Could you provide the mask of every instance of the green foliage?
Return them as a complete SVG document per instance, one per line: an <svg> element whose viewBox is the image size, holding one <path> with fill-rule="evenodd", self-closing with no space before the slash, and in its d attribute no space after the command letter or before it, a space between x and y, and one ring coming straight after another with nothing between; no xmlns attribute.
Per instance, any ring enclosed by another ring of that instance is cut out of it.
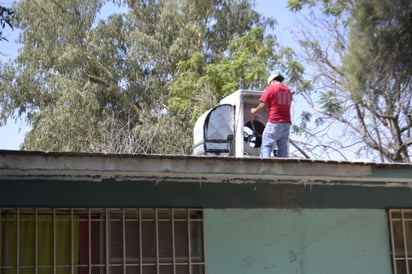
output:
<svg viewBox="0 0 412 274"><path fill-rule="evenodd" d="M14 29L12 22L15 16L15 12L10 8L5 7L1 5L0 6L0 41L8 41L6 37L4 37L3 32L7 25L10 29Z"/></svg>
<svg viewBox="0 0 412 274"><path fill-rule="evenodd" d="M27 150L70 151L83 151L85 148L93 146L99 132L97 130L101 125L102 121L98 119L100 110L99 104L97 96L99 92L98 85L87 82L83 83L74 79L56 76L48 81L49 89L55 96L51 103L43 107L41 112L35 113L32 118L35 125L41 125L29 132L22 148ZM66 91L70 88L70 93Z"/></svg>
<svg viewBox="0 0 412 274"><path fill-rule="evenodd" d="M313 116L311 112L306 111L302 111L302 112L300 115L300 121L301 121L299 126L295 126L294 130L295 132L296 133L301 134L305 132L308 127L308 125Z"/></svg>
<svg viewBox="0 0 412 274"><path fill-rule="evenodd" d="M410 61L412 57L412 49L404 45L412 43L412 5L410 1L398 1L378 0L371 2L362 0L358 2L353 12L352 30L350 34L351 40L348 52L344 60L344 68L348 75L348 88L353 91L352 96L357 102L361 103L379 119L392 117L401 129L405 126L409 127L410 121L409 113L412 106L411 102L410 85L412 70L412 65ZM405 128L405 132L410 131ZM400 135L400 132L395 134Z"/></svg>
<svg viewBox="0 0 412 274"><path fill-rule="evenodd" d="M320 10L324 13L309 23L312 27L321 26L321 30L327 30L329 35L317 36L304 33L300 44L306 53L305 60L312 64L314 90L318 96L317 104L313 103L311 89L306 90L304 94L307 101L320 115L322 123L329 120L346 129L345 133L351 137L351 141L359 147L358 153L374 151L380 161L403 162L410 162L412 125L412 96L410 89L412 70L412 48L408 46L412 43L412 3L408 0L393 1L387 0L358 0L354 1L322 0L289 0L289 7L296 12L305 8L316 8L316 12ZM344 146L340 139L331 144ZM331 145L320 144L326 148ZM325 135L316 139L324 139ZM368 158L372 153L364 155Z"/></svg>
<svg viewBox="0 0 412 274"><path fill-rule="evenodd" d="M265 88L265 81L270 71L272 71L276 65L280 65L281 56L275 52L275 42L271 37L265 38L263 28L259 27L253 29L245 36L232 40L226 57L221 58L219 62L215 64L208 64L199 52L194 54L190 60L179 63L175 81L171 84L170 103L170 111L174 112L185 117L190 117L192 123L205 111L215 105L226 96L240 88L257 90Z"/></svg>
<svg viewBox="0 0 412 274"><path fill-rule="evenodd" d="M262 77L253 73L263 73L262 64L271 58L268 49L259 49L259 43L245 41L232 44L233 37L241 38L250 33L259 39L263 38L263 29L271 25L273 21L264 21L258 13L252 9L250 1L192 1L186 0L134 1L77 0L45 1L20 0L16 5L16 13L19 19L16 26L22 29L20 41L23 46L16 61L0 68L0 118L4 121L15 113L26 116L33 129L26 137L23 148L36 150L93 151L147 153L190 153L191 134L193 117L214 104L227 93L235 90L234 82L242 78L251 83ZM117 12L106 18L99 18L103 5L111 4ZM252 47L249 53L244 49L245 55L233 56L228 55L248 46ZM247 69L241 72L242 62L247 62ZM253 29L257 26L262 27L259 31ZM229 66L237 69L228 71ZM180 96L170 100L175 94Z"/></svg>
<svg viewBox="0 0 412 274"><path fill-rule="evenodd" d="M329 113L333 115L340 115L342 110L343 105L343 101L339 100L335 93L331 91L322 91L320 94L319 98L319 102L322 109L328 113Z"/></svg>
<svg viewBox="0 0 412 274"><path fill-rule="evenodd" d="M351 43L349 46L349 53L345 59L345 70L352 72L349 84L355 90L372 91L388 89L388 78L396 79L402 82L408 82L412 73L412 65L409 61L412 57L412 48L404 46L412 42L412 33L411 29L412 21L412 4L408 1L400 1L396 3L392 1L381 0L371 3L368 1L359 1L356 10L354 10L354 19L352 24L351 39ZM374 86L374 90L371 90L370 86Z"/></svg>
<svg viewBox="0 0 412 274"><path fill-rule="evenodd" d="M176 78L174 81L170 83L170 98L168 106L169 106L168 111L175 114L183 120L190 120L193 124L196 116L197 118L204 110L209 108L215 101L208 85L204 83L203 74L203 70L206 65L204 58L201 53L198 52L193 54L189 60L179 62L177 67Z"/></svg>
<svg viewBox="0 0 412 274"><path fill-rule="evenodd" d="M288 3L288 8L291 10L296 12L297 11L301 10L303 7L304 1L300 0L289 0Z"/></svg>
<svg viewBox="0 0 412 274"><path fill-rule="evenodd" d="M338 17L341 16L344 11L349 7L350 3L347 3L350 1L332 0L289 0L288 3L288 8L293 11L297 11L301 10L306 6L310 8L314 7L318 4L322 5L324 15L330 15Z"/></svg>

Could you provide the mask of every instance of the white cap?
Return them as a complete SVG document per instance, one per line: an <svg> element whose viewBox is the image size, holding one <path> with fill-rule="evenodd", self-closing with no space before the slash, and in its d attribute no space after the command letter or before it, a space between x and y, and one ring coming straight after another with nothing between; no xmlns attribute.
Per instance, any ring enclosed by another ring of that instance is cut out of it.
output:
<svg viewBox="0 0 412 274"><path fill-rule="evenodd" d="M279 73L275 74L273 74L268 77L267 84L269 85L272 81L276 79L277 80L281 82L284 80L284 77Z"/></svg>

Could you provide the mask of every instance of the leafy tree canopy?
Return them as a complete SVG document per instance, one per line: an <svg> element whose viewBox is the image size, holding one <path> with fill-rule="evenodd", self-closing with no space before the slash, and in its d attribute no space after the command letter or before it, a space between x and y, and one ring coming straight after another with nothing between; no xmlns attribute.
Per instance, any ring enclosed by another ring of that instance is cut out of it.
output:
<svg viewBox="0 0 412 274"><path fill-rule="evenodd" d="M8 41L6 37L5 36L4 38L3 31L6 27L8 27L13 30L12 20L14 19L14 15L15 15L14 11L10 8L5 7L1 5L0 6L0 41Z"/></svg>
<svg viewBox="0 0 412 274"><path fill-rule="evenodd" d="M411 136L412 124L412 95L411 91L412 71L412 49L408 46L412 41L412 2L407 0L396 1L384 0L369 1L365 0L349 1L327 0L289 0L289 8L296 11L318 8L324 15L320 17L311 16L307 22L312 28L320 27L316 37L310 34L314 31L304 30L300 41L304 54L304 61L308 70L312 73L313 89L303 89L303 95L318 115L317 121L324 126L308 132L309 140L325 150L354 148L360 157L375 160L394 162L410 162L412 142ZM329 133L337 125L342 133L331 140ZM314 115L305 115L309 121Z"/></svg>
<svg viewBox="0 0 412 274"><path fill-rule="evenodd" d="M23 144L23 149L55 151L89 151L143 153L191 153L192 123L199 111L212 106L232 88L237 88L232 79L243 77L249 85L259 86L260 76L270 68L271 60L277 58L270 55L276 45L273 39L263 39L263 31L274 25L274 20L264 18L253 9L253 2L242 0L233 1L145 0L110 1L98 0L20 0L15 7L19 20L16 26L21 29L20 41L23 47L15 62L5 65L1 69L0 91L1 119L2 123L17 111L17 115L25 115L32 127ZM202 87L207 82L212 88L208 94L213 98L209 101L198 101L190 115L176 115L181 107L176 103L179 99L170 96L182 96L176 88L184 79L185 64L197 63L198 74L193 79ZM119 11L106 18L99 17L103 7L109 4ZM217 75L233 62L237 62L232 70L211 81L213 75ZM263 68L251 68L259 63ZM248 49L247 43L256 48ZM240 62L247 62L246 67ZM242 72L241 67L248 68Z"/></svg>

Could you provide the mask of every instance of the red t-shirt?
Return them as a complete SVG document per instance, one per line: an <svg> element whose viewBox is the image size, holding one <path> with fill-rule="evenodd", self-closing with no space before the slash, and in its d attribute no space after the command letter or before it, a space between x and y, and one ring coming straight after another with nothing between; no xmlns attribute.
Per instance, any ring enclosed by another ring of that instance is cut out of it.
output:
<svg viewBox="0 0 412 274"><path fill-rule="evenodd" d="M268 122L291 122L290 109L291 108L292 94L288 87L281 83L271 84L273 85L268 86L260 98L260 101L267 104L268 112Z"/></svg>

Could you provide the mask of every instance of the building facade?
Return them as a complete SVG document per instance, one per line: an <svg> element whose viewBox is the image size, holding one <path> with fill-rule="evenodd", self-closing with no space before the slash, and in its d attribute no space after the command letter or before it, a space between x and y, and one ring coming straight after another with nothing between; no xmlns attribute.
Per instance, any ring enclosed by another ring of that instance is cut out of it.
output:
<svg viewBox="0 0 412 274"><path fill-rule="evenodd" d="M405 164L384 164L282 159L141 155L122 155L9 151L0 151L0 273L225 273L307 273L311 274L348 273L412 273L412 166Z"/></svg>

